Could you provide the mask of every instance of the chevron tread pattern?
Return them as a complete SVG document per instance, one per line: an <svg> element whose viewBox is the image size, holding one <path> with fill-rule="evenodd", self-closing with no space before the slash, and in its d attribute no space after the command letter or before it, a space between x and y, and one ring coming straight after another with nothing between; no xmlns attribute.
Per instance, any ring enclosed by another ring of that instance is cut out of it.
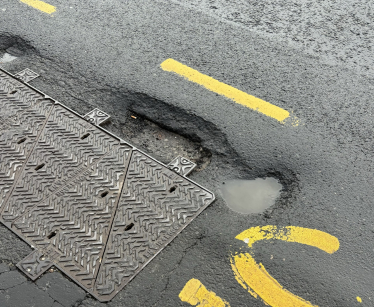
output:
<svg viewBox="0 0 374 307"><path fill-rule="evenodd" d="M213 195L182 177L176 174L152 159L139 152L134 151L129 167L123 190L105 253L96 282L95 289L97 295L108 299L126 284L152 258L189 222L197 215L199 211L210 203L213 199Z"/></svg>
<svg viewBox="0 0 374 307"><path fill-rule="evenodd" d="M111 137L97 129L93 129L91 125L84 120L77 117L69 111L59 105L55 105L46 125L34 149L31 154L21 175L21 177L8 201L5 205L2 214L2 219L6 222L11 222L24 213L29 208L33 207L42 200L48 197L52 193L61 188L70 180L79 174L81 168L91 165L97 161L117 144L119 143ZM88 137L84 139L81 137L89 133ZM44 166L39 170L37 170L38 166Z"/></svg>
<svg viewBox="0 0 374 307"><path fill-rule="evenodd" d="M107 238L110 231L111 221L114 214L125 176L131 153L131 146L118 146L101 160L90 167L85 169L80 176L66 186L57 195L53 195L30 210L24 215L16 220L13 226L14 231L25 238L29 243L42 249L51 243L62 255L58 261L60 269L77 280L87 288L92 288L94 279L97 273L97 268L100 264L99 260L102 256ZM48 235L53 232L57 234L52 240L48 240Z"/></svg>
<svg viewBox="0 0 374 307"><path fill-rule="evenodd" d="M8 78L0 78L0 111L1 109L0 121L0 208L3 208L6 200L14 184L16 178L18 177L27 157L31 151L38 135L41 131L47 118L47 116L52 106L51 101L43 99L39 94L33 92L17 81L13 80L6 76ZM17 88L17 93L13 95L8 94ZM0 76L5 76L1 72Z"/></svg>

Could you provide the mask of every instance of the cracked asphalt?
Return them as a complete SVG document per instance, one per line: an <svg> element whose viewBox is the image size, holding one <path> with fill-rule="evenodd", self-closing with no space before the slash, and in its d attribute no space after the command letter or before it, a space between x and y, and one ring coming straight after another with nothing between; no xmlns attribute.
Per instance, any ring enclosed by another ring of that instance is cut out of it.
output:
<svg viewBox="0 0 374 307"><path fill-rule="evenodd" d="M51 272L45 275L34 283L29 280L11 264L3 263L0 264L0 302L1 306L20 306L31 307L29 306L50 307L73 306L82 301L83 301L86 295L85 292L76 285L70 282L58 272Z"/></svg>
<svg viewBox="0 0 374 307"><path fill-rule="evenodd" d="M373 120L374 108L373 57L372 53L374 21L372 3L368 1L273 1L269 2L210 0L181 1L177 0L93 1L82 2L55 0L46 1L56 7L56 12L51 16L15 0L3 0L0 5L0 57L6 52L18 58L1 66L13 73L28 67L41 75L32 85L83 115L97 106L113 117L104 127L163 162L168 162L176 154L183 154L197 162L199 167L190 178L216 193L216 201L199 216L110 302L100 303L58 271L48 272L35 282L26 279L14 265L31 252L31 248L5 227L0 227L0 306L190 306L177 296L191 278L199 279L205 287L234 306L265 306L264 302L250 295L236 280L230 265L230 254L246 249L244 242L235 239L236 235L251 227L268 225L305 227L324 231L339 239L340 247L332 256L310 246L278 241L257 243L253 255L284 288L314 305L338 307L373 306L374 263ZM287 110L299 118L299 126L284 125L160 68L160 64L168 58L172 58L218 80ZM234 212L227 207L219 191L221 183L230 179L254 179L260 177L275 177L283 184L283 190L274 205L262 213L245 215Z"/></svg>

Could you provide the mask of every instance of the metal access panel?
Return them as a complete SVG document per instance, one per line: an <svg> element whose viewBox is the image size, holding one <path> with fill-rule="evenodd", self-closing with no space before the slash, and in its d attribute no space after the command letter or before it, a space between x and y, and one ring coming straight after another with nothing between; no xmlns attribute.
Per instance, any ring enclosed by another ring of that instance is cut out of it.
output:
<svg viewBox="0 0 374 307"><path fill-rule="evenodd" d="M33 281L54 265L100 301L109 301L204 209L214 201L214 194L185 177L196 165L183 157L178 157L166 166L99 126L110 117L97 108L83 117L27 84L36 74L27 69L27 79L24 72L14 76L0 68L0 221L30 245L35 250L16 265Z"/></svg>

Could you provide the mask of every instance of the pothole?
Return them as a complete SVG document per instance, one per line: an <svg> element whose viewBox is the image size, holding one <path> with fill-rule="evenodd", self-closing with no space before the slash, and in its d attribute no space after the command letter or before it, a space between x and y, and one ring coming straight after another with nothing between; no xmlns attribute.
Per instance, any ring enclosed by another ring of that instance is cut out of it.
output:
<svg viewBox="0 0 374 307"><path fill-rule="evenodd" d="M139 92L133 92L123 88L110 86L99 80L88 78L65 63L52 60L44 57L28 42L19 37L14 37L4 34L0 34L0 58L5 52L18 59L2 65L14 74L28 67L42 76L32 81L32 85L44 92L53 93L53 97L62 102L70 108L81 114L86 114L96 107L111 115L111 120L105 124L104 128L166 164L179 155L187 158L197 164L195 171L192 175L195 179L200 178L207 182L212 191L217 191L220 187L222 182L220 178L245 178L250 179L270 177L279 179L283 187L282 193L273 207L270 203L271 210L260 210L266 219L275 216L275 212L281 212L295 201L299 189L298 176L283 164L271 165L255 159L244 159L242 155L236 151L222 130L212 122L207 121L201 116L192 110L188 110Z"/></svg>
<svg viewBox="0 0 374 307"><path fill-rule="evenodd" d="M187 158L197 164L197 171L204 169L210 162L211 155L210 151L205 148L198 142L194 142L189 139L165 129L150 121L135 113L131 113L131 115L127 117L126 123L121 127L121 131L126 137L129 142L155 157L162 162L166 164L179 155Z"/></svg>
<svg viewBox="0 0 374 307"><path fill-rule="evenodd" d="M268 208L272 206L280 195L281 194L282 186L278 180L269 176L268 178L258 178L254 180L230 180L223 183L220 188L220 191L224 200L229 208L237 212L245 214L256 213L261 213Z"/></svg>
<svg viewBox="0 0 374 307"><path fill-rule="evenodd" d="M19 57L25 55L36 53L36 50L30 45L31 44L20 37L1 33L0 34L0 50L6 51L10 55Z"/></svg>

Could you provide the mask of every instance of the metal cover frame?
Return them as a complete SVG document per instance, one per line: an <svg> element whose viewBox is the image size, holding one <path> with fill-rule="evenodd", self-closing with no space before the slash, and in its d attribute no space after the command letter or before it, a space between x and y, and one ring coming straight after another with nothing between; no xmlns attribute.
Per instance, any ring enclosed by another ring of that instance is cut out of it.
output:
<svg viewBox="0 0 374 307"><path fill-rule="evenodd" d="M154 253L148 255L149 257L126 281L121 283L117 289L108 295L101 295L94 289L89 288L78 279L68 274L64 268L60 266L57 260L61 255L54 250L49 249L48 245L44 250L39 248L34 251L17 265L27 276L34 280L42 274L53 264L66 274L87 291L100 301L109 301L129 282L165 247L195 218L209 205L215 200L214 194L193 181L184 176L169 170L170 177L181 178L211 195L211 199L198 210L194 213L193 217L189 219L168 238L164 240L161 247ZM123 181L124 185L129 172L129 164L135 152L149 161L153 162L161 167L165 173L165 169L170 168L170 164L166 165L161 162L156 160L139 149L108 131L102 127L91 124L97 129L119 142L118 148L128 147L131 151ZM50 100L54 105L62 108L73 114L80 119L85 120L85 116L81 115L46 95L37 89L24 82L17 80L24 86ZM104 257L109 243L109 237L113 231L113 221L117 215L120 199L122 199L122 188L119 194L116 210L112 215L109 234L108 233L107 242L102 253L102 257ZM1 222L25 241L30 244L23 235L16 231L12 227L13 223L4 223L1 218ZM36 266L34 265L33 269L25 269L30 267L30 259L36 259L40 265ZM16 80L16 77L0 67L0 71L12 78ZM96 284L98 278L96 274L94 283ZM28 160L24 161L26 166ZM99 267L101 267L101 257ZM48 117L45 124L49 121ZM17 184L16 180L13 185ZM29 212L29 208L25 211ZM48 258L46 259L46 254Z"/></svg>

